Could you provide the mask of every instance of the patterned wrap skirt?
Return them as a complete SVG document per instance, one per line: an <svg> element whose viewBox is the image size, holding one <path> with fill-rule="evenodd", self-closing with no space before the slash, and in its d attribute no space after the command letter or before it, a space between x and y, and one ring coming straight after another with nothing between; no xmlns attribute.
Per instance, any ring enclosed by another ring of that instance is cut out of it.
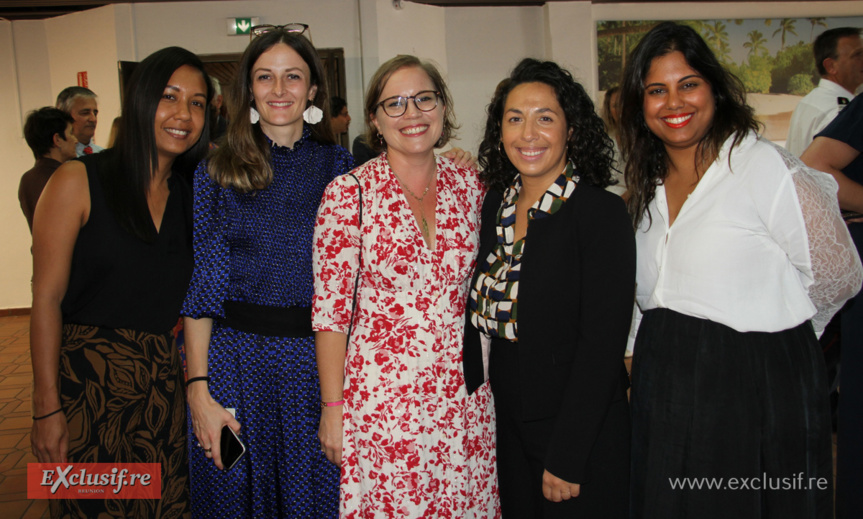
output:
<svg viewBox="0 0 863 519"><path fill-rule="evenodd" d="M809 321L781 332L739 332L716 322L685 315L668 309L655 309L645 312L638 331L632 370L632 519L758 519L828 519L833 517L832 495L833 491L831 422L825 369L822 354Z"/></svg>
<svg viewBox="0 0 863 519"><path fill-rule="evenodd" d="M123 500L111 499L51 500L51 517L94 518L100 517L171 518L190 517L188 467L185 422L186 417L185 394L180 356L170 332L158 335L129 330L67 324L63 328L63 343L60 354L60 386L61 402L69 428L69 461L75 463L161 463L162 490L160 500L136 499Z"/></svg>

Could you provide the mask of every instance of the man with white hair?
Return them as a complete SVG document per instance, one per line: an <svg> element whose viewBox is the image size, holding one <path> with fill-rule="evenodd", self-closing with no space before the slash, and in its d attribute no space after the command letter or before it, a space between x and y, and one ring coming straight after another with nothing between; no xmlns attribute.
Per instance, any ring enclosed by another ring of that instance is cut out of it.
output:
<svg viewBox="0 0 863 519"><path fill-rule="evenodd" d="M76 86L70 86L61 91L56 100L56 107L72 116L74 121L72 131L78 142L76 149L78 157L99 152L105 149L93 143L93 139L97 125L98 107L96 94L87 88Z"/></svg>

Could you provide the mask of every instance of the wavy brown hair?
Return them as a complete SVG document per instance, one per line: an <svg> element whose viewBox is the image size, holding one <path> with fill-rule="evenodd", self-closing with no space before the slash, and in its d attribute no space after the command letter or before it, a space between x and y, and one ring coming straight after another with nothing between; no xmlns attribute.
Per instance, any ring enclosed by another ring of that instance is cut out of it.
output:
<svg viewBox="0 0 863 519"><path fill-rule="evenodd" d="M372 123L372 116L376 113L381 94L391 76L400 69L408 67L416 67L422 69L429 77L434 85L436 91L440 92L441 101L445 108L442 133L435 145L436 149L444 146L455 136L455 132L459 127L456 122L451 94L440 73L434 65L411 55L399 55L382 64L376 72L369 84L365 98L364 109L364 118L366 127L365 140L369 147L377 153L384 151L387 147L381 135Z"/></svg>
<svg viewBox="0 0 863 519"><path fill-rule="evenodd" d="M507 97L516 86L526 83L542 83L551 86L564 113L567 128L571 130L567 142L567 159L573 163L582 182L602 188L612 184L613 144L606 132L603 120L596 114L593 103L581 85L574 80L570 72L553 62L526 58L517 65L509 77L498 84L492 100L487 109L487 118L484 138L480 145L478 162L481 168L480 178L488 188L503 192L512 182L518 172L506 154L500 149L503 116Z"/></svg>
<svg viewBox="0 0 863 519"><path fill-rule="evenodd" d="M265 188L272 182L273 173L270 161L270 147L260 125L250 123L249 108L255 106L252 91L252 68L262 54L279 43L284 43L297 52L310 69L310 87L318 87L313 102L307 102L307 107L313 104L323 111L324 117L318 124L310 125L311 139L322 144L335 144L332 132L327 85L323 65L314 47L306 37L282 29L269 32L252 40L241 58L235 79L227 101L229 122L222 146L215 150L209 163L209 174L220 186L244 193Z"/></svg>
<svg viewBox="0 0 863 519"><path fill-rule="evenodd" d="M747 105L742 82L722 66L702 38L690 27L671 22L663 22L651 29L631 53L625 69L620 100L620 119L618 129L623 156L627 158L625 177L629 195L628 206L633 223L637 228L645 215L652 221L648 206L655 196L656 185L664 180L668 173L668 157L664 143L649 130L644 118L643 106L645 91L645 80L654 59L678 50L683 54L688 65L702 76L711 88L715 105L714 117L706 134L698 145L695 156L695 165L712 163L727 139L734 134L731 149L737 146L749 131L759 132L759 125L755 118L753 109Z"/></svg>

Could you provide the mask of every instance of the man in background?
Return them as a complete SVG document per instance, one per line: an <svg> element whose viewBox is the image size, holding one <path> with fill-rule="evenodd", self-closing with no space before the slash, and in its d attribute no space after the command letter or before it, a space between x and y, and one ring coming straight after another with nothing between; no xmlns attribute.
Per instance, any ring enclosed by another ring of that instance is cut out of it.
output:
<svg viewBox="0 0 863 519"><path fill-rule="evenodd" d="M337 96L333 96L331 99L330 108L332 120L331 124L335 135L337 138L342 134L347 133L351 118L348 111L346 100Z"/></svg>
<svg viewBox="0 0 863 519"><path fill-rule="evenodd" d="M85 87L71 86L61 91L57 98L56 107L72 116L74 120L73 133L78 142L77 147L77 156L81 156L99 152L105 149L92 142L96 129L98 112L97 97L95 93Z"/></svg>
<svg viewBox="0 0 863 519"><path fill-rule="evenodd" d="M50 107L44 107L29 114L24 125L24 137L36 160L34 167L22 175L19 187L18 196L21 207L32 233L33 217L36 204L48 180L62 163L76 157L76 137L72 134L73 118L64 111Z"/></svg>
<svg viewBox="0 0 863 519"><path fill-rule="evenodd" d="M211 130L210 141L214 142L225 134L227 127L227 120L221 113L224 102L220 81L216 78L211 76L210 78L214 89L214 94L210 105L212 110L211 125Z"/></svg>
<svg viewBox="0 0 863 519"><path fill-rule="evenodd" d="M840 387L838 409L837 447L836 514L837 519L863 518L863 408L863 291L846 303L841 312L841 354ZM858 96L822 132L818 133L801 158L809 166L833 175L838 184L838 200L859 255L863 256L863 152L863 96Z"/></svg>
<svg viewBox="0 0 863 519"><path fill-rule="evenodd" d="M786 147L793 155L800 156L812 142L816 134L825 128L854 97L854 92L863 82L863 44L861 40L859 28L845 27L827 30L817 37L812 47L818 71L821 76L820 84L801 100L792 115Z"/></svg>

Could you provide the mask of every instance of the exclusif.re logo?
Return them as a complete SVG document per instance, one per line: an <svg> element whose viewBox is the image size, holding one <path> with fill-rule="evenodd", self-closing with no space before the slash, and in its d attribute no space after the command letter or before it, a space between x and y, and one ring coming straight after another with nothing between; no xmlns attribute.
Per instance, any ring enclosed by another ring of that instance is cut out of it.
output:
<svg viewBox="0 0 863 519"><path fill-rule="evenodd" d="M145 463L28 463L28 499L161 499L161 464Z"/></svg>

